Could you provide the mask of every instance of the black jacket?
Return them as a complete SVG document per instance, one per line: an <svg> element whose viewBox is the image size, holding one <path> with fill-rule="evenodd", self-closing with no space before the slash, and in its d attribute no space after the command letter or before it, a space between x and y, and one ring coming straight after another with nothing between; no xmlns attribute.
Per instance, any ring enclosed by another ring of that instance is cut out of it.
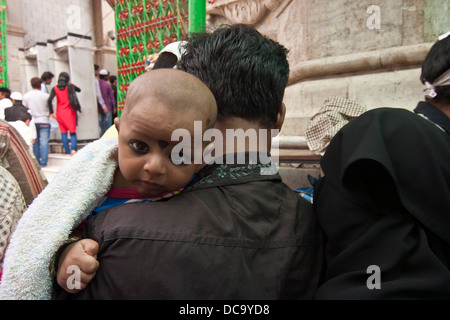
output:
<svg viewBox="0 0 450 320"><path fill-rule="evenodd" d="M162 202L123 205L119 207L101 212L88 223L87 236L98 241L100 245L98 257L100 266L94 279L86 289L73 298L82 299L311 299L317 287L323 264L323 247L321 235L311 205L288 188L281 180L279 175L260 175L261 165L216 165L204 168L193 182L179 195Z"/></svg>

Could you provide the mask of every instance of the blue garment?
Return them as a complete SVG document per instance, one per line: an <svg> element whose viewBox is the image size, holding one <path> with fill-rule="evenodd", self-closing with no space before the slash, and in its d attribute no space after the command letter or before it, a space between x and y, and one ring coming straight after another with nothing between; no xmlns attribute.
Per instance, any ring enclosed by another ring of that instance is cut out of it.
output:
<svg viewBox="0 0 450 320"><path fill-rule="evenodd" d="M112 123L112 115L111 111L109 111L105 114L106 113L98 113L99 119L100 137L111 127Z"/></svg>
<svg viewBox="0 0 450 320"><path fill-rule="evenodd" d="M36 123L36 134L37 134L35 143L33 145L33 152L41 167L45 167L48 162L49 145L50 131L50 124L46 123Z"/></svg>
<svg viewBox="0 0 450 320"><path fill-rule="evenodd" d="M293 190L297 193L302 197L308 201L308 202L313 203L314 186L317 181L321 178L320 173L318 177L318 178L313 177L310 175L308 175L308 179L311 185L311 187L297 188L299 189Z"/></svg>
<svg viewBox="0 0 450 320"><path fill-rule="evenodd" d="M70 154L71 150L77 151L77 138L76 133L70 133L71 147L70 149L69 147L68 136L68 132L64 133L61 133L61 136L65 154Z"/></svg>

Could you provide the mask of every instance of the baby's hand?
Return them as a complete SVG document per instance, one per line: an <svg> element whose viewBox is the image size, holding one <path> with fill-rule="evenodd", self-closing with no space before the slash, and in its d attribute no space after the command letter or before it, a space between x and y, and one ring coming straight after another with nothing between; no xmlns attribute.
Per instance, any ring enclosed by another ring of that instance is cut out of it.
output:
<svg viewBox="0 0 450 320"><path fill-rule="evenodd" d="M99 247L96 241L89 239L84 239L69 245L62 253L58 263L57 282L64 290L70 293L77 293L85 288L94 277L99 266L99 262L96 260ZM79 270L79 278L76 273L73 272Z"/></svg>

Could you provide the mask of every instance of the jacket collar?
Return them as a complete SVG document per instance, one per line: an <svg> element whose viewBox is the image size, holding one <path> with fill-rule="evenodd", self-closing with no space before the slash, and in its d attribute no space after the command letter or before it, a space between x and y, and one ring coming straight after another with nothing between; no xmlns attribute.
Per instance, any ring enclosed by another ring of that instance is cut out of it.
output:
<svg viewBox="0 0 450 320"><path fill-rule="evenodd" d="M184 192L196 189L239 184L256 181L270 181L277 180L281 181L281 178L276 167L271 166L272 162L267 163L267 159L271 159L269 155L263 159L259 158L256 154L245 152L247 153L225 155L223 158L217 159L213 164L207 165L202 169L185 189ZM230 161L230 159L234 159L234 161Z"/></svg>
<svg viewBox="0 0 450 320"><path fill-rule="evenodd" d="M445 130L446 133L450 135L450 119L440 110L436 107L430 103L421 101L414 110L414 112L423 115L431 121L440 127Z"/></svg>

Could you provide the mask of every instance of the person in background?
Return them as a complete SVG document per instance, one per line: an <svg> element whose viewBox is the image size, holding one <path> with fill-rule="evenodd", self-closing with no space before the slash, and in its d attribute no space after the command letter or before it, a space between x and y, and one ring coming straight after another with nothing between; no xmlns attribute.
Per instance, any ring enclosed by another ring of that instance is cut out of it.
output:
<svg viewBox="0 0 450 320"><path fill-rule="evenodd" d="M24 139L31 151L32 150L32 146L34 142L34 132L30 126L30 124L32 117L27 108L21 105L16 104L12 107L8 108L5 116L5 120L17 130L21 135Z"/></svg>
<svg viewBox="0 0 450 320"><path fill-rule="evenodd" d="M55 114L50 114L48 103L49 94L42 91L41 90L42 79L35 77L30 80L32 90L23 95L23 105L29 109L34 121L36 129L36 140L33 146L33 152L41 167L46 167L48 162L49 147L50 131L51 133L50 117L55 118Z"/></svg>
<svg viewBox="0 0 450 320"><path fill-rule="evenodd" d="M0 90L0 119L5 119L4 110L7 108L11 107L13 104L10 98L11 92L11 91L9 88L5 87L1 87Z"/></svg>
<svg viewBox="0 0 450 320"><path fill-rule="evenodd" d="M40 90L48 94L50 93L50 90L48 88L49 85L50 87L52 80L53 82L54 74L48 71L46 71L41 75L41 79L42 81Z"/></svg>
<svg viewBox="0 0 450 320"><path fill-rule="evenodd" d="M73 86L76 92L81 92L81 89L71 83L69 74L65 72L61 72L58 79L58 84L53 87L47 102L49 108L50 114L53 114L53 100L56 96L57 101L56 106L56 119L58 122L65 153L73 155L77 152L77 137L76 133L77 121L77 111L70 105L68 89L68 86ZM69 148L68 133L69 131L70 133L71 146Z"/></svg>
<svg viewBox="0 0 450 320"><path fill-rule="evenodd" d="M328 146L320 163L325 176L314 185L314 207L321 227L327 238L327 273L316 294L315 299L377 299L450 299L450 84L450 35L433 45L424 60L420 80L426 85L425 100L419 102L413 112L397 108L379 108L365 112L338 131Z"/></svg>
<svg viewBox="0 0 450 320"><path fill-rule="evenodd" d="M12 116L7 114L14 112L15 112L19 109L24 108L28 110L26 111L30 111L23 105L23 95L19 92L12 92L10 96L11 99L13 104L12 107L5 109L5 120L9 119L12 117L16 117L16 115ZM29 122L28 126L31 131L31 140L33 144L36 139L37 135L37 134L34 120L32 118L30 122ZM12 120L15 121L17 120Z"/></svg>
<svg viewBox="0 0 450 320"><path fill-rule="evenodd" d="M106 106L106 110L99 115L99 120L100 134L101 136L111 127L112 115L116 105L116 101L114 95L111 84L107 81L109 74L108 70L103 69L99 71L99 78L100 76L99 83L100 91Z"/></svg>
<svg viewBox="0 0 450 320"><path fill-rule="evenodd" d="M109 79L113 92L115 100L115 108L113 109L112 118L113 122L116 117L117 117L118 105L117 85L118 81L116 75L111 75Z"/></svg>
<svg viewBox="0 0 450 320"><path fill-rule="evenodd" d="M94 76L95 89L97 100L98 114L99 122L99 124L103 116L107 111L107 107L103 98L100 88L99 81L99 77L100 67L96 64L94 64L94 68L95 78ZM102 136L102 132L100 125L99 126L100 130L99 131L100 137Z"/></svg>

